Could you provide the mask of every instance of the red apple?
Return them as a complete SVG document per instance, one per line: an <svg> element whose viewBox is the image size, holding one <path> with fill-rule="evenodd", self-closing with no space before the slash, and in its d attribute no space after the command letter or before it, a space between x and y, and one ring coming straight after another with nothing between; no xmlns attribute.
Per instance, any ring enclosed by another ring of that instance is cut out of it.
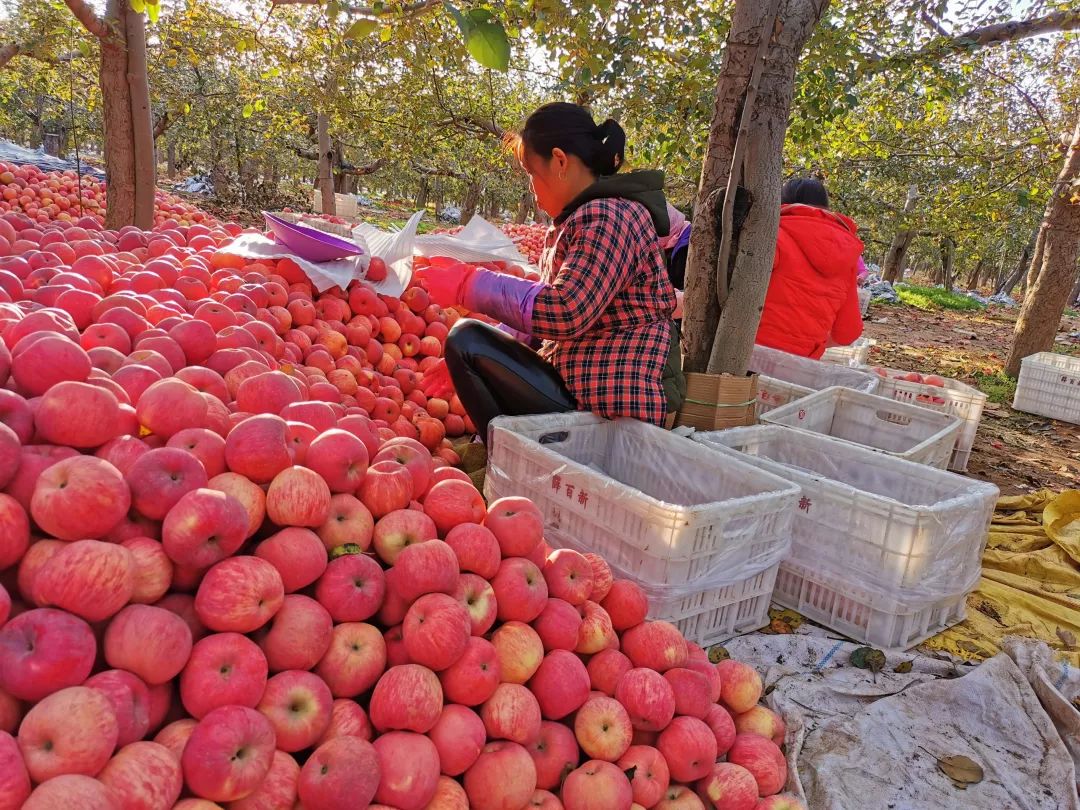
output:
<svg viewBox="0 0 1080 810"><path fill-rule="evenodd" d="M120 545L93 540L81 540L66 544L58 550L42 565L34 581L34 593L38 601L64 609L92 622L100 621L113 615L130 600L134 586L134 560L130 552Z"/></svg>
<svg viewBox="0 0 1080 810"><path fill-rule="evenodd" d="M359 487L368 469L368 451L363 442L352 433L335 428L321 433L309 446L305 465L322 476L333 493L354 493Z"/></svg>
<svg viewBox="0 0 1080 810"><path fill-rule="evenodd" d="M621 649L629 657L636 667L646 667L661 672L684 665L687 659L686 642L679 630L673 624L663 621L650 621L638 625L623 633L621 640Z"/></svg>
<svg viewBox="0 0 1080 810"><path fill-rule="evenodd" d="M462 571L470 572L489 580L495 576L498 571L501 555L501 551L495 535L486 527L478 524L464 523L453 527L446 535L445 541L453 550L457 558L458 565Z"/></svg>
<svg viewBox="0 0 1080 810"><path fill-rule="evenodd" d="M374 549L381 559L388 565L395 565L399 556L405 548L436 539L438 535L434 522L424 513L411 509L399 509L382 516L375 525L372 537ZM456 558L451 564L451 568L457 568ZM416 596L422 595L420 591Z"/></svg>
<svg viewBox="0 0 1080 810"><path fill-rule="evenodd" d="M620 632L627 630L645 621L648 609L648 599L641 587L630 580L621 579L613 582L607 595L600 604L608 612L614 629Z"/></svg>
<svg viewBox="0 0 1080 810"><path fill-rule="evenodd" d="M722 705L712 704L704 719L706 723L713 732L717 742L718 756L724 756L734 742L737 733L732 716Z"/></svg>
<svg viewBox="0 0 1080 810"><path fill-rule="evenodd" d="M334 627L330 643L326 653L316 666L315 671L326 682L335 698L354 697L370 689L382 675L387 661L386 645L381 632L372 625L364 623L344 623Z"/></svg>
<svg viewBox="0 0 1080 810"><path fill-rule="evenodd" d="M501 667L498 653L493 644L485 639L477 637L470 637L463 654L454 664L438 674L447 700L469 706L478 706L490 698L501 681Z"/></svg>
<svg viewBox="0 0 1080 810"><path fill-rule="evenodd" d="M82 448L92 448L101 446L117 435L119 424L119 401L111 391L81 382L66 381L59 383L46 391L37 405L35 420L37 435L40 439L53 444Z"/></svg>
<svg viewBox="0 0 1080 810"><path fill-rule="evenodd" d="M277 611L283 602L284 590L281 578L274 566L259 557L244 556L228 558L211 567L200 583L195 600L195 609L204 626L216 631L252 632L265 624Z"/></svg>
<svg viewBox="0 0 1080 810"><path fill-rule="evenodd" d="M626 710L617 700L605 696L591 697L577 711L574 722L575 736L584 753L593 759L600 759L611 762L618 760L630 746L633 732L630 720Z"/></svg>
<svg viewBox="0 0 1080 810"><path fill-rule="evenodd" d="M298 784L299 798L306 810L350 810L355 807L367 807L374 797L380 781L381 770L378 753L372 744L358 737L342 736L323 743L311 754L300 773Z"/></svg>
<svg viewBox="0 0 1080 810"><path fill-rule="evenodd" d="M548 591L546 583L540 570L531 562L521 557L512 557L503 560L496 575L491 581L495 593L498 606L498 618L502 621L512 621L531 622L540 615L547 603Z"/></svg>
<svg viewBox="0 0 1080 810"><path fill-rule="evenodd" d="M754 806L754 810L807 810L806 805L801 802L796 796L789 794L778 794L760 799Z"/></svg>
<svg viewBox="0 0 1080 810"><path fill-rule="evenodd" d="M472 810L508 810L512 808L525 808L537 787L536 768L527 750L519 744L511 742L493 742L485 746L476 761L464 775L464 785Z"/></svg>
<svg viewBox="0 0 1080 810"><path fill-rule="evenodd" d="M566 810L630 810L633 800L633 791L629 780L622 770L611 762L594 759L586 762L567 776L562 788L562 798Z"/></svg>
<svg viewBox="0 0 1080 810"><path fill-rule="evenodd" d="M616 648L620 645L618 638L611 624L610 618L604 609L594 602L586 601L581 607L583 618L579 631L577 645L574 651L584 654L594 654L610 648Z"/></svg>
<svg viewBox="0 0 1080 810"><path fill-rule="evenodd" d="M265 657L257 645L249 639L237 633L221 633L208 636L195 643L180 677L180 696L185 710L195 718L201 718L216 708L233 704L250 707L256 706L263 694L267 680L268 669Z"/></svg>
<svg viewBox="0 0 1080 810"><path fill-rule="evenodd" d="M584 555L589 561L593 569L593 590L588 598L592 601L599 602L606 598L613 584L613 576L609 565L606 560L598 554L590 552Z"/></svg>
<svg viewBox="0 0 1080 810"><path fill-rule="evenodd" d="M421 734L399 731L391 731L377 738L373 744L378 755L381 778L374 797L376 802L403 810L422 810L433 798L437 788L440 771L438 752L431 740Z"/></svg>
<svg viewBox="0 0 1080 810"><path fill-rule="evenodd" d="M428 810L469 810L469 802L464 789L459 782L447 776L439 776L435 794L428 806Z"/></svg>
<svg viewBox="0 0 1080 810"><path fill-rule="evenodd" d="M451 594L456 590L459 577L456 557L452 549L442 541L433 539L403 547L393 563L392 576L396 593L408 603L423 595L436 593ZM378 526L376 526L376 540L378 544ZM418 516L422 513L406 510ZM389 514L383 521L394 516Z"/></svg>
<svg viewBox="0 0 1080 810"><path fill-rule="evenodd" d="M720 675L722 684L721 698L724 704L736 715L749 711L759 702L763 691L762 681L756 670L744 663L730 659L717 663L717 669Z"/></svg>
<svg viewBox="0 0 1080 810"><path fill-rule="evenodd" d="M153 741L167 748L178 764L179 763L185 746L198 721L190 718L186 718L172 722L158 732Z"/></svg>
<svg viewBox="0 0 1080 810"><path fill-rule="evenodd" d="M371 544L374 527L374 521L370 512L357 498L349 494L332 495L328 520L316 531L326 550L332 550L347 543L357 545L361 551L366 551Z"/></svg>
<svg viewBox="0 0 1080 810"><path fill-rule="evenodd" d="M261 526L265 517L265 494L259 486L243 476L232 472L228 472L214 477L208 481L207 487L229 495L243 506L247 515L248 521L246 537L251 537Z"/></svg>
<svg viewBox="0 0 1080 810"><path fill-rule="evenodd" d="M663 799L655 805L653 810L705 810L705 805L691 789L682 785L671 785L665 793Z"/></svg>
<svg viewBox="0 0 1080 810"><path fill-rule="evenodd" d="M466 609L470 616L472 636L481 636L487 633L494 624L497 613L497 607L494 592L489 583L477 574L460 574L458 586L453 595Z"/></svg>
<svg viewBox="0 0 1080 810"><path fill-rule="evenodd" d="M207 403L201 392L192 385L175 378L166 378L153 383L137 398L136 411L140 424L156 435L166 440L183 430L190 428L200 428L206 426L207 412Z"/></svg>
<svg viewBox="0 0 1080 810"><path fill-rule="evenodd" d="M478 715L470 708L455 704L444 706L437 722L428 733L429 738L433 741L439 754L442 773L451 776L458 776L464 773L477 759L485 743L486 735L484 724Z"/></svg>
<svg viewBox="0 0 1080 810"><path fill-rule="evenodd" d="M706 778L700 782L698 788L701 799L717 810L755 810L758 806L758 786L752 774L744 768L736 764L725 762L713 764Z"/></svg>
<svg viewBox="0 0 1080 810"><path fill-rule="evenodd" d="M360 554L347 554L331 561L316 584L315 595L319 602L336 622L361 622L373 616L382 602L386 591L385 574L378 564L371 557Z"/></svg>
<svg viewBox="0 0 1080 810"><path fill-rule="evenodd" d="M373 463L389 461L408 470L412 481L411 498L417 498L428 490L428 483L433 470L431 454L421 443L412 440L400 438L385 443L373 459Z"/></svg>
<svg viewBox="0 0 1080 810"><path fill-rule="evenodd" d="M630 747L617 762L619 768L628 774L632 770L633 774L630 778L634 802L644 807L651 807L661 800L669 785L670 776L667 762L655 747L635 745Z"/></svg>
<svg viewBox="0 0 1080 810"><path fill-rule="evenodd" d="M260 543L254 552L256 556L269 562L276 568L282 579L285 593L293 593L311 584L322 576L327 567L327 559L326 550L318 536L312 531L296 527L290 527L282 530Z"/></svg>
<svg viewBox="0 0 1080 810"><path fill-rule="evenodd" d="M97 778L118 797L124 810L155 810L171 807L178 799L183 786L183 776L180 763L167 748L157 743L138 741L124 747L109 761Z"/></svg>
<svg viewBox="0 0 1080 810"><path fill-rule="evenodd" d="M581 605L587 600L593 589L593 573L591 564L581 553L568 549L557 549L548 557L543 569L543 573L550 596L562 599L573 605Z"/></svg>
<svg viewBox="0 0 1080 810"><path fill-rule="evenodd" d="M434 522L442 537L455 527L462 524L480 523L485 519L486 509L482 496L471 483L450 479L441 482L432 487L424 497L424 511Z"/></svg>
<svg viewBox="0 0 1080 810"><path fill-rule="evenodd" d="M13 566L21 560L29 547L30 533L29 519L25 511L16 499L4 493L0 493L0 570Z"/></svg>
<svg viewBox="0 0 1080 810"><path fill-rule="evenodd" d="M245 797L229 804L229 810L273 810L277 808L292 807L296 802L301 769L293 757L280 749L274 752L270 768L266 776L256 789Z"/></svg>
<svg viewBox="0 0 1080 810"><path fill-rule="evenodd" d="M325 682L313 673L297 670L288 670L270 677L256 710L266 716L274 730L277 749L288 752L299 751L312 746L319 740L329 725L333 698Z"/></svg>
<svg viewBox="0 0 1080 810"><path fill-rule="evenodd" d="M501 498L490 505L484 524L496 536L504 557L525 557L542 541L544 524L543 515L535 504L527 498L514 496Z"/></svg>
<svg viewBox="0 0 1080 810"><path fill-rule="evenodd" d="M436 724L442 708L443 692L437 676L428 668L414 663L392 667L379 679L372 694L369 715L372 724L378 731L395 730L404 730L426 733Z"/></svg>
<svg viewBox="0 0 1080 810"><path fill-rule="evenodd" d="M664 673L664 677L671 684L676 702L676 713L680 715L687 715L701 719L705 718L712 703L710 699L710 683L704 674L685 668L673 668Z"/></svg>
<svg viewBox="0 0 1080 810"><path fill-rule="evenodd" d="M688 646L688 652L690 656L686 662L685 667L701 674L705 677L708 684L709 704L717 703L720 699L722 691L722 682L720 674L715 665L709 662L707 658L703 660L697 658L696 645ZM701 655L705 655L703 650Z"/></svg>
<svg viewBox="0 0 1080 810"><path fill-rule="evenodd" d="M269 721L257 711L240 705L226 705L213 710L200 720L184 748L182 763L185 781L189 789L198 796L218 802L241 799L253 792L269 772L275 748L274 731Z"/></svg>
<svg viewBox="0 0 1080 810"><path fill-rule="evenodd" d="M541 715L540 708L536 698L527 688L519 684L503 683L498 686L493 694L483 705L480 713L490 738L507 740L527 746L535 742L540 733Z"/></svg>
<svg viewBox="0 0 1080 810"><path fill-rule="evenodd" d="M617 684L622 677L633 668L632 662L621 652L614 649L606 649L590 658L587 667L590 678L591 688L611 696L615 696Z"/></svg>
<svg viewBox="0 0 1080 810"><path fill-rule="evenodd" d="M576 608L564 600L556 598L549 598L542 612L532 623L543 644L545 651L560 649L573 651L577 646L582 619Z"/></svg>
<svg viewBox="0 0 1080 810"><path fill-rule="evenodd" d="M782 790L787 780L787 765L785 757L779 747L770 740L755 733L738 734L727 755L728 762L741 766L750 772L757 783L759 796L772 795Z"/></svg>
<svg viewBox="0 0 1080 810"><path fill-rule="evenodd" d="M80 774L67 774L52 778L36 787L28 800L21 806L23 810L68 810L76 807L80 810L116 810L119 806L119 800L112 790L96 779Z"/></svg>
<svg viewBox="0 0 1080 810"><path fill-rule="evenodd" d="M618 680L615 691L615 698L626 708L634 728L645 731L659 731L666 728L672 720L675 710L675 697L670 683L659 673L654 670L645 668L636 668L629 671Z"/></svg>
<svg viewBox="0 0 1080 810"><path fill-rule="evenodd" d="M97 673L87 680L83 685L101 692L109 701L116 717L118 728L117 746L122 747L143 738L150 729L149 711L150 695L146 684L133 674L123 670L113 669Z"/></svg>
<svg viewBox="0 0 1080 810"><path fill-rule="evenodd" d="M327 484L318 473L304 467L292 466L278 473L271 482L267 494L266 508L268 517L278 526L304 526L319 528L325 523L329 516L331 492Z"/></svg>
<svg viewBox="0 0 1080 810"><path fill-rule="evenodd" d="M319 745L331 739L342 736L355 736L368 741L372 740L373 732L367 714L361 706L352 699L334 699L332 705L330 722L323 735L317 743Z"/></svg>
<svg viewBox="0 0 1080 810"><path fill-rule="evenodd" d="M516 621L509 621L499 627L492 636L491 640L497 652L499 659L502 681L508 683L525 684L531 679L539 667L544 657L544 648L539 636L534 629L524 623Z"/></svg>
<svg viewBox="0 0 1080 810"><path fill-rule="evenodd" d="M188 491L170 509L162 525L162 544L167 555L179 565L199 569L205 569L235 553L245 541L248 528L248 514L238 500L222 492L205 487Z"/></svg>
<svg viewBox="0 0 1080 810"><path fill-rule="evenodd" d="M547 654L529 684L529 688L536 696L544 719L558 720L581 708L589 698L590 682L587 670L579 657L568 651L557 650Z"/></svg>
<svg viewBox="0 0 1080 810"><path fill-rule="evenodd" d="M688 783L704 778L709 774L717 756L715 736L710 728L702 720L692 717L680 716L673 719L669 725L660 733L656 746L668 763L672 778L679 782Z"/></svg>
<svg viewBox="0 0 1080 810"><path fill-rule="evenodd" d="M359 497L363 504L376 519L380 518L396 510L406 509L412 498L413 480L408 469L393 461L376 461L370 465L358 492Z"/></svg>
<svg viewBox="0 0 1080 810"><path fill-rule="evenodd" d="M549 791L538 789L533 795L529 803L529 808L537 808L537 810L564 810L564 806L558 797Z"/></svg>
<svg viewBox="0 0 1080 810"><path fill-rule="evenodd" d="M167 592L172 580L173 565L160 542L146 537L133 537L119 543L132 554L134 579L131 603L150 604L157 601Z"/></svg>
<svg viewBox="0 0 1080 810"><path fill-rule="evenodd" d="M153 520L162 520L179 501L188 493L207 486L208 479L204 468L199 460L185 451L177 448L161 447L150 451L136 460L127 473L126 479L131 489L132 505L138 513Z"/></svg>
<svg viewBox="0 0 1080 810"><path fill-rule="evenodd" d="M282 606L256 639L266 657L270 672L276 672L290 669L309 670L316 666L329 647L333 628L332 618L323 606L309 597L299 594L289 594L284 597Z"/></svg>
<svg viewBox="0 0 1080 810"><path fill-rule="evenodd" d="M96 653L96 644L93 633L86 622L61 610L45 608L27 611L16 616L0 628L0 689L21 700L36 702L61 689L81 684L91 672Z"/></svg>
<svg viewBox="0 0 1080 810"><path fill-rule="evenodd" d="M49 535L64 540L104 536L126 515L131 503L131 493L121 474L108 462L92 456L77 456L59 461L41 472L34 487L30 510L36 524Z"/></svg>
<svg viewBox="0 0 1080 810"><path fill-rule="evenodd" d="M408 610L402 627L405 647L410 659L435 671L440 671L449 667L459 659L465 651L472 629L471 619L466 608L453 597L439 593L429 593L416 600Z"/></svg>
<svg viewBox="0 0 1080 810"><path fill-rule="evenodd" d="M19 810L31 793L31 782L16 741L7 731L0 731L0 810Z"/></svg>
<svg viewBox="0 0 1080 810"><path fill-rule="evenodd" d="M231 430L226 438L225 458L229 469L244 476L257 484L269 483L276 475L289 467L293 462L293 456L287 437L287 423L279 417L271 414L260 414L246 419Z"/></svg>
<svg viewBox="0 0 1080 810"><path fill-rule="evenodd" d="M541 725L539 738L527 748L536 768L537 780L537 787L546 790L558 790L567 774L577 767L580 757L580 751L573 731L564 724L545 720Z"/></svg>
<svg viewBox="0 0 1080 810"><path fill-rule="evenodd" d="M119 731L116 717L109 699L101 691L83 686L74 686L52 693L30 708L20 725L17 740L28 772L34 782L41 783L53 777L65 774L94 775L101 771L115 749Z"/></svg>
<svg viewBox="0 0 1080 810"><path fill-rule="evenodd" d="M783 745L786 729L786 725L780 716L762 705L756 705L746 712L734 716L734 727L738 734L757 734L771 740L777 745Z"/></svg>

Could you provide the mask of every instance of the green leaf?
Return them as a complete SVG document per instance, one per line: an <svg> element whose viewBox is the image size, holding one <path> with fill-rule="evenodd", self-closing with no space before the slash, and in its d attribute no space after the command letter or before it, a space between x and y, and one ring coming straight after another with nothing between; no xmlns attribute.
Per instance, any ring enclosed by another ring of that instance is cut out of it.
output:
<svg viewBox="0 0 1080 810"><path fill-rule="evenodd" d="M361 18L352 24L345 33L344 38L347 40L359 40L369 35L379 26L375 20L367 18Z"/></svg>
<svg viewBox="0 0 1080 810"><path fill-rule="evenodd" d="M464 35L468 37L470 23L454 5L446 0L442 3L446 9L451 15Z"/></svg>
<svg viewBox="0 0 1080 810"><path fill-rule="evenodd" d="M472 57L482 66L500 71L504 71L508 68L510 56L510 44L503 26L498 21L490 20L485 22L472 22L471 30L465 34L465 41L467 49Z"/></svg>
<svg viewBox="0 0 1080 810"><path fill-rule="evenodd" d="M146 4L146 8L149 20L152 23L156 23L160 14L160 3L158 2L153 3L147 2Z"/></svg>
<svg viewBox="0 0 1080 810"><path fill-rule="evenodd" d="M265 108L265 103L264 99L260 98L261 99L257 99L254 105L254 111L263 111Z"/></svg>
<svg viewBox="0 0 1080 810"><path fill-rule="evenodd" d="M144 0L130 0L130 4L133 11L139 14L144 13L146 9L146 5Z"/></svg>
<svg viewBox="0 0 1080 810"><path fill-rule="evenodd" d="M244 106L242 112L242 117L246 119L251 117L254 111L253 105L249 103Z"/></svg>
<svg viewBox="0 0 1080 810"><path fill-rule="evenodd" d="M81 55L88 58L91 54L91 47L89 42L85 40L80 40L77 46L77 48Z"/></svg>

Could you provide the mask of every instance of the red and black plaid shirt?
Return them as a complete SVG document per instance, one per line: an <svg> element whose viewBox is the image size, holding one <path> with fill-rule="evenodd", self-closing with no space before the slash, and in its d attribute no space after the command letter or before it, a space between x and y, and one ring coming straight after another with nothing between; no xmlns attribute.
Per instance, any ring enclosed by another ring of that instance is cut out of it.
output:
<svg viewBox="0 0 1080 810"><path fill-rule="evenodd" d="M532 335L545 341L539 353L556 367L581 407L605 417L629 417L662 425L668 408L661 378L673 336L672 314L676 304L675 292L669 280L652 219L643 204L619 198L604 198L588 201L549 231L541 261L542 279L548 286L536 297L532 313Z"/></svg>

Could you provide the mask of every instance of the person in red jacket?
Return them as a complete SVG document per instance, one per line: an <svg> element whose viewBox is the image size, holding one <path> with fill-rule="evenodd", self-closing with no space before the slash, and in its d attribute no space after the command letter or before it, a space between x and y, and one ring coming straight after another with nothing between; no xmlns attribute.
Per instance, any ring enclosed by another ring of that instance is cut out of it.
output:
<svg viewBox="0 0 1080 810"><path fill-rule="evenodd" d="M857 287L858 265L864 246L857 234L857 225L848 217L830 210L827 192L821 181L811 178L789 180L782 189L780 224L772 274L755 343L818 360L829 346L852 344L862 333L862 320Z"/></svg>

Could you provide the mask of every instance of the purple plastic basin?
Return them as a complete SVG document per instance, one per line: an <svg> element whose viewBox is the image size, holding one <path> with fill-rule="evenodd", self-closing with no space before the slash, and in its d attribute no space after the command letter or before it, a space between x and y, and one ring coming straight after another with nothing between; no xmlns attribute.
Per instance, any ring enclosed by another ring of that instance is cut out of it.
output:
<svg viewBox="0 0 1080 810"><path fill-rule="evenodd" d="M304 259L314 262L325 262L363 254L363 249L353 242L315 228L288 222L270 213L263 212L266 224L273 234L276 242L283 245Z"/></svg>

